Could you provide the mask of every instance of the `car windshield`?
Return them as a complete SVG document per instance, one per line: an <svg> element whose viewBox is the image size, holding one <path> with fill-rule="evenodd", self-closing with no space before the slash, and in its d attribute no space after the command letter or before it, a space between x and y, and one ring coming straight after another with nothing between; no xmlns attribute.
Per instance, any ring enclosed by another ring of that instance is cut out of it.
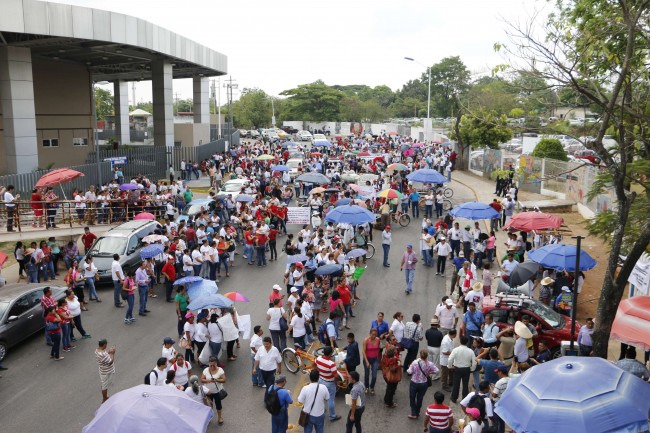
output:
<svg viewBox="0 0 650 433"><path fill-rule="evenodd" d="M556 312L542 303L533 302L528 305L529 310L541 318L550 326L555 329L560 329L564 327L565 323L564 319L562 315Z"/></svg>
<svg viewBox="0 0 650 433"><path fill-rule="evenodd" d="M7 310L9 306L9 302L0 302L0 318L4 317L4 315Z"/></svg>
<svg viewBox="0 0 650 433"><path fill-rule="evenodd" d="M221 191L231 192L240 192L243 185L244 184L238 183L227 183L222 187Z"/></svg>
<svg viewBox="0 0 650 433"><path fill-rule="evenodd" d="M90 256L111 256L114 254L124 254L127 244L127 239L122 237L101 237L95 243L90 251Z"/></svg>
<svg viewBox="0 0 650 433"><path fill-rule="evenodd" d="M205 205L199 204L195 204L190 206L185 207L182 213L184 215L194 215L198 213L201 209L202 207L206 209L207 209L208 205L206 203Z"/></svg>

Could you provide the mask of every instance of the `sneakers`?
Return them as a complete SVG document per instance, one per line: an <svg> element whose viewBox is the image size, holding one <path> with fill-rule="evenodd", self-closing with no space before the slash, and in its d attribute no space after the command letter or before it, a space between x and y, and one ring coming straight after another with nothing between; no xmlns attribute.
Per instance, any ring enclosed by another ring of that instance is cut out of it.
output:
<svg viewBox="0 0 650 433"><path fill-rule="evenodd" d="M62 350L65 352L71 352L71 349L68 347L64 347Z"/></svg>
<svg viewBox="0 0 650 433"><path fill-rule="evenodd" d="M83 338L81 339L90 339L91 337L91 335L87 333L81 337Z"/></svg>

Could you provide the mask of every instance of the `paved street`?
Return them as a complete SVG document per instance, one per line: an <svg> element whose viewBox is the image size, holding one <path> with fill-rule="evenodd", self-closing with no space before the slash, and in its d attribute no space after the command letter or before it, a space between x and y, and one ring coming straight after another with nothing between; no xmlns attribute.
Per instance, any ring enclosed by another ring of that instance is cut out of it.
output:
<svg viewBox="0 0 650 433"><path fill-rule="evenodd" d="M162 296L149 300L149 317L142 317L132 326L123 325L124 310L112 307L112 290L103 289L100 293L104 300L101 304L92 302L82 316L85 329L94 337L89 340L77 340L77 347L60 362L51 361L42 335L36 336L10 351L5 363L8 369L0 380L0 418L3 432L17 431L34 432L46 430L60 432L79 432L92 418L101 401L100 386L94 352L97 340L104 337L117 347L116 362L116 382L110 394L143 382L144 375L153 368L159 356L163 337L171 336L176 340L176 319L172 304L167 304ZM378 253L369 263L358 292L362 299L351 322L352 330L360 341L364 338L377 311L385 311L387 321L398 310L403 312L408 320L414 312L421 314L425 330L436 306L449 283L447 279L439 278L430 268L418 267L415 277L413 296L405 297L403 275L399 270L399 259L407 243L417 244L421 220L413 220L408 228L395 227L393 231L393 245L390 256L391 268L381 267L380 232L375 231L374 240ZM225 425L217 426L215 418L208 431L217 432L270 431L270 416L263 407L261 388L251 387L248 341L243 341L238 360L226 366L228 398L223 402ZM240 314L251 314L253 325L261 324L268 335L268 328L264 316L271 287L275 283L281 284L285 256L281 253L279 262L271 262L264 270L249 266L238 256L230 278L221 278L220 293L236 290L252 299L251 304L237 304ZM385 384L379 373L376 396L369 396L363 423L365 431L385 431L422 432L422 420L408 421L408 382L406 378L398 387L396 399L399 408L392 410L385 408L382 401ZM474 200L473 192L453 181L455 204ZM305 379L302 374L292 375L288 373L288 386L295 400ZM326 431L344 431L344 419L334 424L326 423ZM343 397L337 398L337 413L344 416L347 412ZM297 424L299 408L290 407L290 423ZM427 404L432 400L434 391L440 388L437 382L424 399Z"/></svg>

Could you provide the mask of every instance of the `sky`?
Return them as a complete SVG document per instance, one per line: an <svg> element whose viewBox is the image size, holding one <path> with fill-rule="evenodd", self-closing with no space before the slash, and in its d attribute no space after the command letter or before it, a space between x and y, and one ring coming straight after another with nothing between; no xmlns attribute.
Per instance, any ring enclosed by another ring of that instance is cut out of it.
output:
<svg viewBox="0 0 650 433"><path fill-rule="evenodd" d="M274 96L285 90L320 79L329 85L365 84L372 87L384 84L397 91L408 80L420 76L431 65L448 56L459 56L474 75L489 73L494 66L505 62L493 48L494 43L507 41L506 22L527 22L536 11L547 10L547 2L543 0L243 0L234 1L213 0L49 0L58 2L119 12L145 19L228 56L228 73L241 89L257 87ZM191 80L174 80L174 93L181 99L192 97ZM151 100L150 82L142 82L136 87L137 102ZM404 60L405 56L411 57L421 64ZM221 98L223 104L226 96L223 88Z"/></svg>

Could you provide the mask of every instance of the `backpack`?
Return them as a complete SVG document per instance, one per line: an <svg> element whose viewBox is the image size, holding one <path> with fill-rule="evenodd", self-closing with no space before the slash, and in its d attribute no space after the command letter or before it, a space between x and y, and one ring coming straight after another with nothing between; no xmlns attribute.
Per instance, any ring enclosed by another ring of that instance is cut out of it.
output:
<svg viewBox="0 0 650 433"><path fill-rule="evenodd" d="M470 399L467 405L467 408L474 408L479 409L480 414L480 418L484 420L486 419L486 413L485 396L481 395L477 391Z"/></svg>
<svg viewBox="0 0 650 433"><path fill-rule="evenodd" d="M158 372L154 369L153 369L145 376L144 380L144 384L148 385L152 385L150 382L150 373L153 372L154 372L157 381L158 377Z"/></svg>
<svg viewBox="0 0 650 433"><path fill-rule="evenodd" d="M278 394L278 387L275 386L271 389L267 389L264 398L264 404L268 412L273 415L278 415L282 409Z"/></svg>
<svg viewBox="0 0 650 433"><path fill-rule="evenodd" d="M327 328L327 321L325 321L319 326L318 331L318 338L321 343L325 345L329 346L330 344Z"/></svg>

